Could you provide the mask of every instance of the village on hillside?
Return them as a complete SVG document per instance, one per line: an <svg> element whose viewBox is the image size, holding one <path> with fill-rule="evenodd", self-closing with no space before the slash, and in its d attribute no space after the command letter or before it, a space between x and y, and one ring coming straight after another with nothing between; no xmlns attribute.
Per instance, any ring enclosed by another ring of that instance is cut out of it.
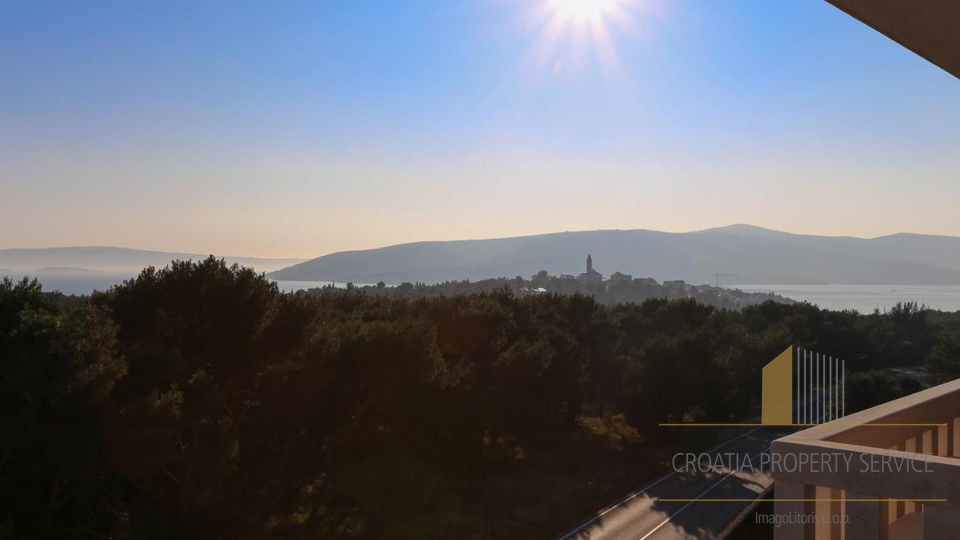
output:
<svg viewBox="0 0 960 540"><path fill-rule="evenodd" d="M693 285L681 280L666 280L661 283L651 277L639 278L616 271L607 279L594 268L592 255L587 255L585 271L578 275L565 274L551 275L544 269L527 279L520 276L512 278L500 277L474 281L466 280L446 281L438 284L414 283L406 282L396 286L387 286L382 282L376 285L358 286L348 284L347 288L369 294L410 299L440 296L450 296L507 289L520 296L543 294L583 294L591 296L604 305L614 305L620 303L639 303L651 299L693 299L703 304L725 309L739 309L769 301L781 303L795 303L792 299L771 293L754 293L706 284ZM322 290L334 288L329 285Z"/></svg>

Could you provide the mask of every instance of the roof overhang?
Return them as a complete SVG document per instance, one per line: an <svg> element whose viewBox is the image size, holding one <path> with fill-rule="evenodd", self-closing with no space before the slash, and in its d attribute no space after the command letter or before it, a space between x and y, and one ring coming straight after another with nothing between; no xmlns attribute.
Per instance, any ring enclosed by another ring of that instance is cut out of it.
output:
<svg viewBox="0 0 960 540"><path fill-rule="evenodd" d="M826 0L832 4L880 32L956 77L960 78L960 0Z"/></svg>

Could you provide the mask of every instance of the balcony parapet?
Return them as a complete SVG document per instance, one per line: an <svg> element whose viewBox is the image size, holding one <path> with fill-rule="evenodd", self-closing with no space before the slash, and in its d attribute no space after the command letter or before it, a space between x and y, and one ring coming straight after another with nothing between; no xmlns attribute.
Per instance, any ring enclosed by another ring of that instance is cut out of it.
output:
<svg viewBox="0 0 960 540"><path fill-rule="evenodd" d="M776 509L785 524L777 527L777 540L852 540L856 539L881 540L939 538L946 540L960 537L960 434L960 379L824 424L800 431L772 443L772 472L776 485ZM787 520L787 514L828 517L831 523L793 524ZM940 535L947 530L952 532L947 536Z"/></svg>

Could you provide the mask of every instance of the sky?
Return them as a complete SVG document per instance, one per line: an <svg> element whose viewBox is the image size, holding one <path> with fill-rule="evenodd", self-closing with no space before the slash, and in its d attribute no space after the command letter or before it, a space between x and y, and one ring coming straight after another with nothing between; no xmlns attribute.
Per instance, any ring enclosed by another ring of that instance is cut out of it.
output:
<svg viewBox="0 0 960 540"><path fill-rule="evenodd" d="M488 238L571 230L641 228L682 232L741 222L801 233L871 237L903 231L960 236L960 151L960 81L820 0L601 0L602 7L579 7L575 0L164 1L32 1L0 4L0 248L103 244L156 250L270 257L301 257L422 240Z"/></svg>

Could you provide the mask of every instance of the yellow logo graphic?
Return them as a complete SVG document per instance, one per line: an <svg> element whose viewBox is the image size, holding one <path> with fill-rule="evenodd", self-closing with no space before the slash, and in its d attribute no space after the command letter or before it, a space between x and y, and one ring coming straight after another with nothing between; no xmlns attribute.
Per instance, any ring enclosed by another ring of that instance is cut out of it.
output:
<svg viewBox="0 0 960 540"><path fill-rule="evenodd" d="M794 409L794 397L793 393L794 385L794 347L790 346L762 369L762 392L761 423L765 425L781 425L793 423Z"/></svg>
<svg viewBox="0 0 960 540"><path fill-rule="evenodd" d="M833 357L794 346L790 346L762 369L761 425L795 425L806 426L838 421L845 416L845 361Z"/></svg>

